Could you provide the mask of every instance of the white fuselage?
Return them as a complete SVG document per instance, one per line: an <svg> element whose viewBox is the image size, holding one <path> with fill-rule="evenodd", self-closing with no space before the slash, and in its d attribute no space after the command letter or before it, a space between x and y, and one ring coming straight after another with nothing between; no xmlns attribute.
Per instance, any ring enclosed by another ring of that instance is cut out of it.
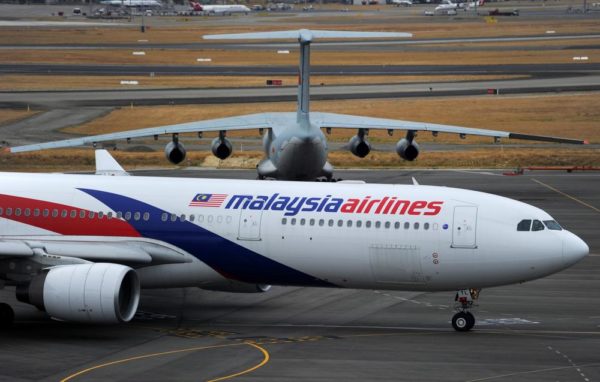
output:
<svg viewBox="0 0 600 382"><path fill-rule="evenodd" d="M148 241L183 253L192 262L180 264L142 265L136 268L144 287L202 286L228 279L253 284L293 285L430 291L488 287L537 279L569 267L588 253L588 248L578 237L565 230L516 231L521 220L552 221L551 217L541 209L503 197L467 190L433 186L282 182L47 174L43 175L4 173L0 175L0 209L0 240L23 237L27 239L118 242L124 240Z"/></svg>

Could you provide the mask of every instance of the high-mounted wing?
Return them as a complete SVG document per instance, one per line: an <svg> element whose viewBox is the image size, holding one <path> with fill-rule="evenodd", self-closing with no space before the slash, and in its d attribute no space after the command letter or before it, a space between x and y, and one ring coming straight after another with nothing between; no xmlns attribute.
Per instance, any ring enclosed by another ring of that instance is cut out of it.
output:
<svg viewBox="0 0 600 382"><path fill-rule="evenodd" d="M320 128L335 128L368 129L400 130L413 131L424 131L448 133L467 135L487 136L495 138L507 138L561 143L578 144L587 144L587 141L567 138L543 136L514 133L505 131L470 128L458 126L388 119L330 113L312 112L310 120Z"/></svg>
<svg viewBox="0 0 600 382"><path fill-rule="evenodd" d="M259 113L218 119L208 120L149 128L112 133L43 143L11 147L10 152L14 153L58 148L73 147L102 142L117 140L150 137L165 134L174 134L196 132L223 131L234 130L246 130L272 127L277 124L277 120L281 114L289 114L287 113Z"/></svg>

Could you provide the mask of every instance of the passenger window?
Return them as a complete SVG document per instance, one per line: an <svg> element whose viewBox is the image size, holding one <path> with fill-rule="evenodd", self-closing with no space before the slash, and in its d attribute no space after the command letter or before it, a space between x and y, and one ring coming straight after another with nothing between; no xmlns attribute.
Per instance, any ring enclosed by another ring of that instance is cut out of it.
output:
<svg viewBox="0 0 600 382"><path fill-rule="evenodd" d="M220 214L218 217L217 215L217 223L221 224L223 220L223 218Z"/></svg>
<svg viewBox="0 0 600 382"><path fill-rule="evenodd" d="M375 226L378 230L381 226L381 222L380 221L376 221Z"/></svg>
<svg viewBox="0 0 600 382"><path fill-rule="evenodd" d="M291 225L295 225L296 223L296 218L292 218L291 221Z"/></svg>
<svg viewBox="0 0 600 382"><path fill-rule="evenodd" d="M424 227L423 225L424 230L428 230L430 226L429 223L424 223Z"/></svg>
<svg viewBox="0 0 600 382"><path fill-rule="evenodd" d="M517 231L530 231L531 224L531 220L529 219L525 219L520 222L519 222L517 227Z"/></svg>
<svg viewBox="0 0 600 382"><path fill-rule="evenodd" d="M415 222L413 226L415 230L418 230L419 228L419 223L417 222Z"/></svg>
<svg viewBox="0 0 600 382"><path fill-rule="evenodd" d="M43 217L48 217L50 213L51 212L47 209L44 209L43 212Z"/></svg>
<svg viewBox="0 0 600 382"><path fill-rule="evenodd" d="M333 227L334 223L334 221L335 220L331 219L328 221L328 225L331 227Z"/></svg>
<svg viewBox="0 0 600 382"><path fill-rule="evenodd" d="M21 210L20 208L16 208L15 211L15 215L17 216L21 216Z"/></svg>
<svg viewBox="0 0 600 382"><path fill-rule="evenodd" d="M25 216L29 217L31 213L31 210L28 208L26 208L25 211Z"/></svg>
<svg viewBox="0 0 600 382"><path fill-rule="evenodd" d="M281 225L286 225L287 223L287 218L282 218L281 223L283 224Z"/></svg>
<svg viewBox="0 0 600 382"><path fill-rule="evenodd" d="M145 212L143 215L143 219L144 221L148 221L150 219L150 215L149 212Z"/></svg>
<svg viewBox="0 0 600 382"><path fill-rule="evenodd" d="M367 220L365 224L366 229L367 228L370 228L371 226L371 221Z"/></svg>
<svg viewBox="0 0 600 382"><path fill-rule="evenodd" d="M9 216L13 215L12 214L12 208L7 208L6 210L6 214Z"/></svg>
<svg viewBox="0 0 600 382"><path fill-rule="evenodd" d="M0 216L3 214L3 210L4 209L0 208Z"/></svg>
<svg viewBox="0 0 600 382"><path fill-rule="evenodd" d="M84 219L86 215L86 211L84 210L80 210L79 218L80 217L82 219Z"/></svg>
<svg viewBox="0 0 600 382"><path fill-rule="evenodd" d="M356 225L357 228L361 228L362 226L362 222L361 220L357 220Z"/></svg>
<svg viewBox="0 0 600 382"><path fill-rule="evenodd" d="M546 226L549 230L556 230L561 231L562 229L562 228L556 221L552 220L545 220L547 221L543 221Z"/></svg>
<svg viewBox="0 0 600 382"><path fill-rule="evenodd" d="M303 217L300 221L300 225L304 226L306 223L306 219L304 218Z"/></svg>
<svg viewBox="0 0 600 382"><path fill-rule="evenodd" d="M170 220L172 221L170 222L175 222L177 219L177 215L175 214L171 214Z"/></svg>
<svg viewBox="0 0 600 382"><path fill-rule="evenodd" d="M226 219L226 223L229 223L227 224L231 223L232 219L232 218L231 216L227 216Z"/></svg>
<svg viewBox="0 0 600 382"><path fill-rule="evenodd" d="M108 219L112 219L113 217L113 212L111 211L110 210L107 214Z"/></svg>
<svg viewBox="0 0 600 382"><path fill-rule="evenodd" d="M64 208L61 212L61 216L62 218L66 218L68 214L67 210L64 210Z"/></svg>
<svg viewBox="0 0 600 382"><path fill-rule="evenodd" d="M162 213L161 218L162 221L165 222L168 220L168 214L165 212L166 213Z"/></svg>
<svg viewBox="0 0 600 382"><path fill-rule="evenodd" d="M404 225L404 229L408 229L410 228L410 224L409 222L405 222Z"/></svg>
<svg viewBox="0 0 600 382"><path fill-rule="evenodd" d="M189 220L192 222L196 221L195 220L195 215L191 214L190 213ZM145 213L144 216L144 220L149 220L146 217L147 214L148 216L148 213Z"/></svg>
<svg viewBox="0 0 600 382"><path fill-rule="evenodd" d="M347 227L351 228L352 226L352 220L348 220L347 223Z"/></svg>
<svg viewBox="0 0 600 382"><path fill-rule="evenodd" d="M315 219L311 218L310 221L310 226L314 226L315 224Z"/></svg>
<svg viewBox="0 0 600 382"><path fill-rule="evenodd" d="M99 211L98 214L98 218L101 219L104 217L104 213L103 211Z"/></svg>
<svg viewBox="0 0 600 382"><path fill-rule="evenodd" d="M35 210L34 208L34 216L36 217L40 216L40 211L41 213L40 209L36 208ZM1 210L0 213L1 215Z"/></svg>
<svg viewBox="0 0 600 382"><path fill-rule="evenodd" d="M339 219L341 220L338 220L338 224L337 222L338 227L342 227L343 225L343 220Z"/></svg>
<svg viewBox="0 0 600 382"><path fill-rule="evenodd" d="M395 229L399 229L400 227L400 222L395 222L394 227Z"/></svg>
<svg viewBox="0 0 600 382"><path fill-rule="evenodd" d="M385 228L388 229L391 227L391 223L388 221L389 222L385 222Z"/></svg>
<svg viewBox="0 0 600 382"><path fill-rule="evenodd" d="M186 216L185 214L181 214L179 218L181 222L184 222L186 220ZM137 221L139 218L139 214L140 213L136 213L138 216L136 219Z"/></svg>
<svg viewBox="0 0 600 382"><path fill-rule="evenodd" d="M198 220L201 224L204 220L204 216L203 215L199 215L198 218Z"/></svg>
<svg viewBox="0 0 600 382"><path fill-rule="evenodd" d="M539 231L544 230L544 226L542 222L538 220L534 220L532 226L532 231Z"/></svg>
<svg viewBox="0 0 600 382"><path fill-rule="evenodd" d="M212 215L208 215L207 217L207 221L209 224L213 224L212 223L214 219L214 217Z"/></svg>
<svg viewBox="0 0 600 382"><path fill-rule="evenodd" d="M320 219L319 222L319 226L324 226L324 219Z"/></svg>
<svg viewBox="0 0 600 382"><path fill-rule="evenodd" d="M88 215L89 219L93 219L95 216L95 212L93 211L89 211L89 214ZM57 210L53 210L52 216L55 217L55 213L53 212Z"/></svg>
<svg viewBox="0 0 600 382"><path fill-rule="evenodd" d="M131 221L131 216L132 216L131 212L127 211L125 214L125 220L129 221L130 219Z"/></svg>
<svg viewBox="0 0 600 382"><path fill-rule="evenodd" d="M70 216L71 218L75 218L77 215L77 211L75 210L71 210Z"/></svg>

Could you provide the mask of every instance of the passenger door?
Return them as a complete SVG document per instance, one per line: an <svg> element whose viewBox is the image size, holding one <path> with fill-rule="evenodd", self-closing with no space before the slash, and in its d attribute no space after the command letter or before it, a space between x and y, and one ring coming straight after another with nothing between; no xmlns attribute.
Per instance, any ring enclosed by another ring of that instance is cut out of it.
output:
<svg viewBox="0 0 600 382"><path fill-rule="evenodd" d="M238 240L242 240L257 241L261 240L261 230L262 210L256 210L242 209L240 215L238 235Z"/></svg>
<svg viewBox="0 0 600 382"><path fill-rule="evenodd" d="M476 239L477 217L477 206L456 206L454 209L453 228L451 248L477 248Z"/></svg>

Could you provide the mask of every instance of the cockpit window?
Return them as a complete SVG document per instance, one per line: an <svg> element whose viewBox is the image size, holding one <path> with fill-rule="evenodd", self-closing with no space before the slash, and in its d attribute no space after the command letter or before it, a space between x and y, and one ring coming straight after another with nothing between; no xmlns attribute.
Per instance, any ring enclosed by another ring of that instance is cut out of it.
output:
<svg viewBox="0 0 600 382"><path fill-rule="evenodd" d="M544 223L549 230L556 230L561 231L562 229L562 228L556 221L552 220L548 220L544 221Z"/></svg>
<svg viewBox="0 0 600 382"><path fill-rule="evenodd" d="M525 219L520 222L519 222L517 227L517 231L530 231L531 224L531 220L529 219Z"/></svg>
<svg viewBox="0 0 600 382"><path fill-rule="evenodd" d="M532 226L532 231L540 231L545 229L544 225L542 222L538 220L534 220Z"/></svg>

